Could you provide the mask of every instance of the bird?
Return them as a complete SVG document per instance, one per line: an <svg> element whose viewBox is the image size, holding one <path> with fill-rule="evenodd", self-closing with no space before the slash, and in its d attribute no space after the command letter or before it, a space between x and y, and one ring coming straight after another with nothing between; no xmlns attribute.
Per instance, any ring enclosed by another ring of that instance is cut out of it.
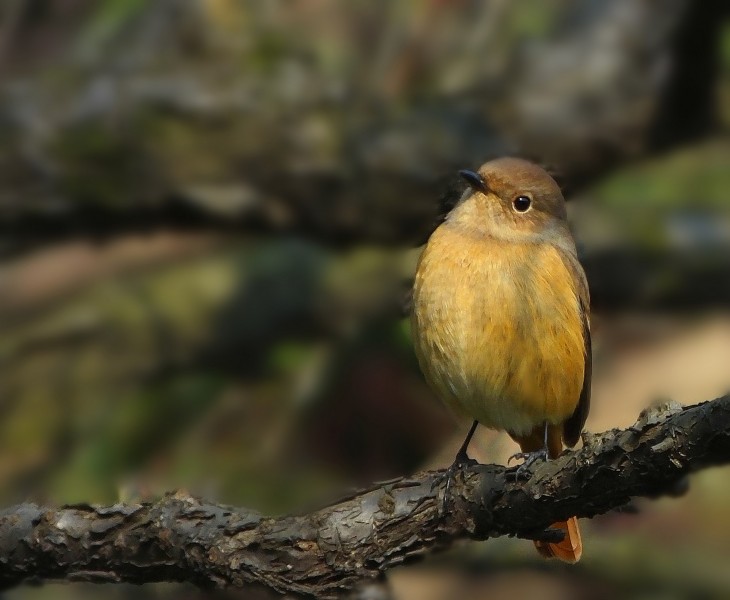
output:
<svg viewBox="0 0 730 600"><path fill-rule="evenodd" d="M465 170L458 172L468 185L465 192L427 241L417 265L412 294L411 328L417 360L428 384L450 408L474 421L451 469L471 461L466 450L478 425L507 432L522 450L514 456L524 459L521 468L542 460L555 458L578 442L590 408L592 362L589 289L568 224L564 197L558 184L543 167L518 157L503 157L484 163L477 171ZM576 516L550 525L565 532L561 542L534 541L539 554L574 564L582 556L582 541Z"/></svg>

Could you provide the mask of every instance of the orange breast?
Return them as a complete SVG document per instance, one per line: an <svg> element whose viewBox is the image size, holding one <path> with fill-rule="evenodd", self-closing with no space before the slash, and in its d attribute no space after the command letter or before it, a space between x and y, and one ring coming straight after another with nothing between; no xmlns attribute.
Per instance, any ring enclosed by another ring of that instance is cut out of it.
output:
<svg viewBox="0 0 730 600"><path fill-rule="evenodd" d="M576 283L561 257L561 250L547 243L514 243L487 238L465 237L444 225L433 234L419 264L414 287L414 308L412 320L414 343L421 367L428 381L450 406L490 427L522 435L545 421L558 424L571 415L577 405L582 385L585 361L581 316Z"/></svg>

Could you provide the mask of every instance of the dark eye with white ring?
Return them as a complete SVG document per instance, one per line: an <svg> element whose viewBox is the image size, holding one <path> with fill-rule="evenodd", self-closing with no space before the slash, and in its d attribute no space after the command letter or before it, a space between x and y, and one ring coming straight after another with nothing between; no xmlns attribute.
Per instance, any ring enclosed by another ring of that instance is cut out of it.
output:
<svg viewBox="0 0 730 600"><path fill-rule="evenodd" d="M513 200L513 204L514 210L520 213L523 213L530 209L532 201L528 196L520 195Z"/></svg>

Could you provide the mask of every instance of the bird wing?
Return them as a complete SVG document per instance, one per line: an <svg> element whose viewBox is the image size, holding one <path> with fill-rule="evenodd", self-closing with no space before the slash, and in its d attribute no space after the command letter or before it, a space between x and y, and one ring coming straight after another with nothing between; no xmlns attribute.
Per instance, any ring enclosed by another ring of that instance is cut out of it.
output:
<svg viewBox="0 0 730 600"><path fill-rule="evenodd" d="M566 445L572 447L577 443L589 412L590 407L592 364L592 346L590 328L590 302L589 291L585 274L577 259L572 256L564 255L566 265L571 272L578 288L577 293L579 300L583 333L585 362L583 383L578 403L573 413L563 424L563 438Z"/></svg>

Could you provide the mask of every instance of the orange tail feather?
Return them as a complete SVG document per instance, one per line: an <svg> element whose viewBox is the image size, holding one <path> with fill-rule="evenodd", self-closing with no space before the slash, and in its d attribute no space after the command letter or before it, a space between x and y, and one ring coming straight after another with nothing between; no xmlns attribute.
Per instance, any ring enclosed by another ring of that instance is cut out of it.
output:
<svg viewBox="0 0 730 600"><path fill-rule="evenodd" d="M582 542L577 517L572 517L566 521L554 523L549 527L564 530L565 536L560 543L551 543L535 541L535 545L539 553L546 558L556 558L568 563L575 563L580 560L582 553ZM532 452L543 448L545 443L543 425L534 428L530 434L523 436L511 435L519 444L523 452ZM551 425L548 429L548 447L550 459L560 455L563 447L562 436L562 425L557 426Z"/></svg>
<svg viewBox="0 0 730 600"><path fill-rule="evenodd" d="M562 529L565 533L565 537L561 542L555 543L550 543L538 541L534 542L539 553L546 558L556 558L568 563L575 563L580 560L582 553L582 542L578 522L576 517L572 517L566 521L553 523L550 528L557 528Z"/></svg>

